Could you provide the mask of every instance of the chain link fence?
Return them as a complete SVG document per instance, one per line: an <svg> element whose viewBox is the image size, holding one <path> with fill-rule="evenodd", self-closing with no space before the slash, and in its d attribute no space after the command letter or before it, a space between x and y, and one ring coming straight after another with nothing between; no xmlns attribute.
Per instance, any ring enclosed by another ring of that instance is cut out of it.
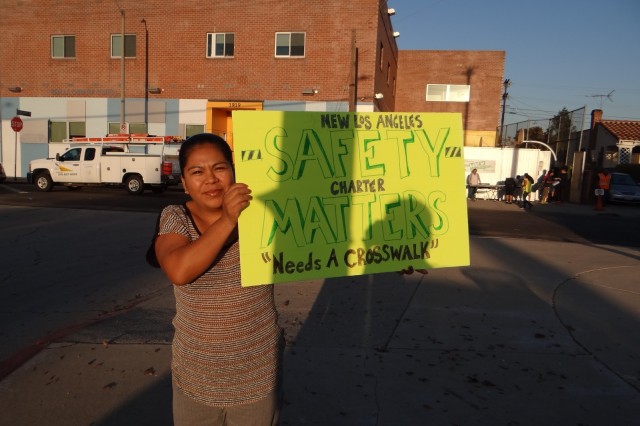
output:
<svg viewBox="0 0 640 426"><path fill-rule="evenodd" d="M548 119L527 120L503 126L501 147L512 147L527 140L532 140L545 143L554 151L560 164L570 164L574 153L587 148L586 141L583 141L585 122L586 106L570 111L564 109L554 116Z"/></svg>

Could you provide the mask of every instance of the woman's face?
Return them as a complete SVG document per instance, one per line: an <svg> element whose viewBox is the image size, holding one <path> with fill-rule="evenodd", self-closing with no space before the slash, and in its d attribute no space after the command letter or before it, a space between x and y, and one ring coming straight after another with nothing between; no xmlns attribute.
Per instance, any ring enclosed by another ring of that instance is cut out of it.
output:
<svg viewBox="0 0 640 426"><path fill-rule="evenodd" d="M231 164L228 163L220 149L211 144L203 144L192 148L188 155L182 178L183 186L194 202L201 207L216 209L221 208L224 196L234 181L234 176Z"/></svg>

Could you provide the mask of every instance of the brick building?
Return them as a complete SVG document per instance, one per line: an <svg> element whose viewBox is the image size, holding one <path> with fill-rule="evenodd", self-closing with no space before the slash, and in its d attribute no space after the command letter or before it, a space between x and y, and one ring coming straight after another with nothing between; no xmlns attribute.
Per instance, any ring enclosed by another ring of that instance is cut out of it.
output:
<svg viewBox="0 0 640 426"><path fill-rule="evenodd" d="M442 112L458 112L462 114L465 137L465 146L495 146L496 136L496 128L499 124L501 96L505 57L505 51L454 51L408 50L399 52L398 85L396 95L396 106L403 111Z"/></svg>
<svg viewBox="0 0 640 426"><path fill-rule="evenodd" d="M19 135L18 169L23 177L29 160L46 154L47 144L73 136L95 137L119 132L124 121L129 132L184 136L204 131L221 134L232 144L231 110L240 109L313 111L429 111L462 112L467 145L493 146L498 122L504 66L504 52L460 51L399 51L392 23L395 11L387 0L318 0L302 2L221 0L172 2L167 0L42 0L36 1L4 0L0 31L0 119L2 123L2 162L12 171L14 133L9 126L17 108L32 112ZM121 52L124 32L124 62Z"/></svg>

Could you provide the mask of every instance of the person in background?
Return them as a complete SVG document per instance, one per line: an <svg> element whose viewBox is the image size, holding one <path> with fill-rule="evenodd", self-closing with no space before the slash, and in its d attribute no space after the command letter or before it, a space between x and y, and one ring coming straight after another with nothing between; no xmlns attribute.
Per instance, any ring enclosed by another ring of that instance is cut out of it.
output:
<svg viewBox="0 0 640 426"><path fill-rule="evenodd" d="M521 187L522 187L522 199L521 203L520 208L530 210L533 206L529 199L530 194L532 191L532 186L534 181L532 177L526 173L523 176Z"/></svg>
<svg viewBox="0 0 640 426"><path fill-rule="evenodd" d="M477 169L474 168L471 172L467 177L466 182L468 190L468 199L475 201L476 199L477 188L481 183L480 175L478 174Z"/></svg>
<svg viewBox="0 0 640 426"><path fill-rule="evenodd" d="M559 177L559 183L560 184L556 185L557 195L555 201L557 203L567 202L569 198L570 178L568 171L568 167L564 164L559 170L558 179Z"/></svg>
<svg viewBox="0 0 640 426"><path fill-rule="evenodd" d="M543 185L547 170L545 170L547 169L543 170L541 175L540 175L536 181L536 182L532 187L532 192L537 192L536 200L539 202L542 198L543 190Z"/></svg>
<svg viewBox="0 0 640 426"><path fill-rule="evenodd" d="M179 155L183 187L191 199L181 205L171 205L164 208L159 218L157 231L147 256L148 263L159 265L173 285L176 302L176 312L173 322L175 333L172 345L173 416L175 425L234 425L273 426L278 424L282 398L281 391L283 334L277 322L273 285L242 287L240 281L240 265L237 227L239 216L252 200L251 191L246 184L235 182L231 150L223 139L213 134L203 133L191 137L182 144Z"/></svg>
<svg viewBox="0 0 640 426"><path fill-rule="evenodd" d="M610 188L611 176L605 169L601 169L598 173L598 188L604 190L604 195L602 199L603 204L609 203L610 199Z"/></svg>
<svg viewBox="0 0 640 426"><path fill-rule="evenodd" d="M515 183L514 196L515 202L518 203L521 201L522 197L522 184L523 178L521 175L517 175L515 179Z"/></svg>
<svg viewBox="0 0 640 426"><path fill-rule="evenodd" d="M546 175L543 181L543 193L542 197L541 204L546 204L552 200L554 191L554 184L556 181L555 173L554 169L550 169Z"/></svg>
<svg viewBox="0 0 640 426"><path fill-rule="evenodd" d="M516 186L516 182L514 178L513 177L509 177L505 179L505 185L504 189L505 193L505 203L510 204L512 204L514 200L514 193Z"/></svg>

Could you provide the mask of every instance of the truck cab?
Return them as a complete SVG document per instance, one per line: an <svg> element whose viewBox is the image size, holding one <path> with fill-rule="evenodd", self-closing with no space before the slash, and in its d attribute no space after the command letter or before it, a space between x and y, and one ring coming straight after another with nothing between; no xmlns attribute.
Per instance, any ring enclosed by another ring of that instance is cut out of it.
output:
<svg viewBox="0 0 640 426"><path fill-rule="evenodd" d="M56 168L51 169L53 181L75 183L101 183L100 166L100 157L109 152L124 152L123 148L112 146L88 146L90 147L83 146L79 147L73 147L62 154L56 154ZM101 150L101 154L96 154Z"/></svg>

